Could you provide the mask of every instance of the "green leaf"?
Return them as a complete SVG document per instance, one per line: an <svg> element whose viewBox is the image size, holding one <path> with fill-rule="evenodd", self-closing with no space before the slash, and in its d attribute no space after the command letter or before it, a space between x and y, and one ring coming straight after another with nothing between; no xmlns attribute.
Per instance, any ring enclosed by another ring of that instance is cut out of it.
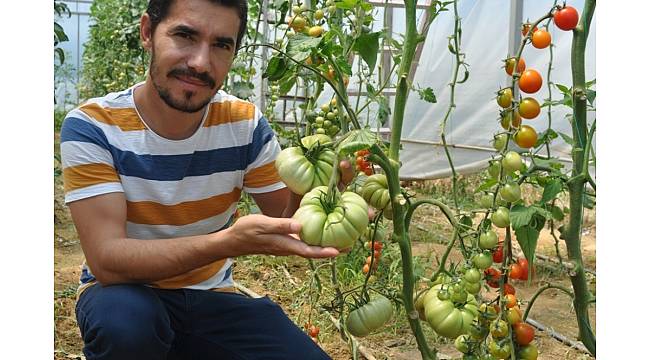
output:
<svg viewBox="0 0 650 360"><path fill-rule="evenodd" d="M516 239L520 246L525 256L529 263L529 269L531 269L534 262L535 251L540 232L535 228L531 226L524 226L515 230Z"/></svg>
<svg viewBox="0 0 650 360"><path fill-rule="evenodd" d="M287 46L287 55L291 57L296 61L301 62L311 55L312 50L316 49L321 42L322 38L318 37L311 37L307 35L300 33L296 33L293 37L289 39Z"/></svg>
<svg viewBox="0 0 650 360"><path fill-rule="evenodd" d="M558 221L562 221L564 218L564 214L562 210L562 209L555 205L551 207L551 212L553 219L557 220Z"/></svg>
<svg viewBox="0 0 650 360"><path fill-rule="evenodd" d="M530 207L526 207L522 205L516 205L511 208L509 216L510 218L510 222L512 226L515 230L522 227L529 225L533 216L533 215L537 213L536 209Z"/></svg>
<svg viewBox="0 0 650 360"><path fill-rule="evenodd" d="M279 88L280 94L287 94L294 86L296 82L296 74L291 72L287 72L283 78L279 80L280 90Z"/></svg>
<svg viewBox="0 0 650 360"><path fill-rule="evenodd" d="M64 50L61 48L56 48L55 50L56 54L58 54L61 66L64 62L65 61L65 57Z"/></svg>
<svg viewBox="0 0 650 360"><path fill-rule="evenodd" d="M376 91L373 85L368 82L367 84L366 82L366 90L369 94L369 96L376 93Z"/></svg>
<svg viewBox="0 0 650 360"><path fill-rule="evenodd" d="M554 84L562 93L566 95L568 94L570 97L571 91L568 87L567 87L563 85L555 83Z"/></svg>
<svg viewBox="0 0 650 360"><path fill-rule="evenodd" d="M559 134L563 139L566 143L572 146L574 145L574 141L573 141L572 137L561 132L558 132Z"/></svg>
<svg viewBox="0 0 650 360"><path fill-rule="evenodd" d="M263 74L263 78L268 78L269 81L276 81L282 78L287 71L287 62L284 57L274 56L270 60L266 69Z"/></svg>
<svg viewBox="0 0 650 360"><path fill-rule="evenodd" d="M478 187L475 192L479 192L487 190L491 188L497 184L498 182L498 180L496 179L492 179L492 178L487 180Z"/></svg>
<svg viewBox="0 0 650 360"><path fill-rule="evenodd" d="M246 100L254 96L254 86L252 83L245 81L237 81L232 84L231 89L232 93L239 98Z"/></svg>
<svg viewBox="0 0 650 360"><path fill-rule="evenodd" d="M540 201L542 204L550 201L556 197L562 190L562 182L558 179L553 179L544 187L544 191L542 197Z"/></svg>
<svg viewBox="0 0 650 360"><path fill-rule="evenodd" d="M589 103L589 104L593 106L593 101L595 100L596 96L596 92L595 90L587 89L586 92L586 96Z"/></svg>
<svg viewBox="0 0 650 360"><path fill-rule="evenodd" d="M335 61L342 73L349 76L352 75L352 70L351 65L347 62L346 58L338 57Z"/></svg>
<svg viewBox="0 0 650 360"><path fill-rule="evenodd" d="M432 88L428 87L424 89L418 89L419 94L421 99L430 103L434 103L438 102Z"/></svg>
<svg viewBox="0 0 650 360"><path fill-rule="evenodd" d="M382 126L385 125L388 120L391 113L391 111L390 106L388 100L384 95L381 95L376 98L378 103L379 107L377 111L377 119Z"/></svg>
<svg viewBox="0 0 650 360"><path fill-rule="evenodd" d="M339 1L336 1L335 3L337 8L340 9L353 9L357 4L359 0L343 0Z"/></svg>
<svg viewBox="0 0 650 360"><path fill-rule="evenodd" d="M376 135L376 134L367 129L360 129L356 130L353 130L348 133L345 138L343 138L337 147L337 151L340 156L345 156L354 153L354 152L370 148L372 145L379 142L379 140Z"/></svg>
<svg viewBox="0 0 650 360"><path fill-rule="evenodd" d="M373 33L361 34L354 44L353 49L354 51L358 52L361 57L366 63L368 66L370 73L372 73L376 64L379 48L379 38L382 32L375 32Z"/></svg>
<svg viewBox="0 0 650 360"><path fill-rule="evenodd" d="M470 217L466 215L462 215L459 220L458 223L460 230L461 233L465 233L471 229L473 225L473 221L472 221L471 217Z"/></svg>

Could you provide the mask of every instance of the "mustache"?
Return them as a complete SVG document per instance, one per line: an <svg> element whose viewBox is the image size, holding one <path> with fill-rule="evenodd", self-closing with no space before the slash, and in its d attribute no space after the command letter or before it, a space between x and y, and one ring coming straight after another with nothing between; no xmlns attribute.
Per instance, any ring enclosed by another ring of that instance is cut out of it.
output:
<svg viewBox="0 0 650 360"><path fill-rule="evenodd" d="M186 76L195 78L207 84L210 88L214 88L216 85L216 81L207 73L199 73L193 70L186 68L179 68L171 70L168 74L168 76Z"/></svg>

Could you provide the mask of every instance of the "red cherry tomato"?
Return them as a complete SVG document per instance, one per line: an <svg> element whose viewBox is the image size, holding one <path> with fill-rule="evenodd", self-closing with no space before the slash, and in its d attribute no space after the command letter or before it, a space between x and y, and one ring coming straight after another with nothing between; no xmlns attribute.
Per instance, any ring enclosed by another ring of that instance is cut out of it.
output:
<svg viewBox="0 0 650 360"><path fill-rule="evenodd" d="M553 17L555 25L559 28L563 30L568 31L573 30L577 25L579 20L579 16L578 11L574 8L570 6L566 6L558 10L554 13Z"/></svg>

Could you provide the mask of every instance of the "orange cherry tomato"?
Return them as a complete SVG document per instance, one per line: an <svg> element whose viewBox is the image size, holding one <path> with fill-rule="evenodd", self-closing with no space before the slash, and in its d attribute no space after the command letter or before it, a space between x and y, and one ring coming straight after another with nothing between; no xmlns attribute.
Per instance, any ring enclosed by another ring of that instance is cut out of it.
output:
<svg viewBox="0 0 650 360"><path fill-rule="evenodd" d="M542 77L539 72L533 69L528 69L523 72L519 80L519 86L520 90L526 93L534 93L538 91L541 87L543 82Z"/></svg>
<svg viewBox="0 0 650 360"><path fill-rule="evenodd" d="M551 44L551 36L549 32L545 30L541 29L543 30L538 30L533 33L532 36L532 44L535 48L542 49L546 48L547 47Z"/></svg>

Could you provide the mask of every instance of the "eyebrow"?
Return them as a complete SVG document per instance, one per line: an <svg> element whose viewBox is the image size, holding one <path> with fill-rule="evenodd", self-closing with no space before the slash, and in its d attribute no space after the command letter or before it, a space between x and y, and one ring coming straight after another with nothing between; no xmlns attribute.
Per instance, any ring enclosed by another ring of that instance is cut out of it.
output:
<svg viewBox="0 0 650 360"><path fill-rule="evenodd" d="M188 34L191 35L197 35L200 33L196 30L186 25L181 25L176 26L169 31L172 33L179 32L183 32ZM235 45L235 41L233 38L226 36L217 36L215 39L216 42L223 43L233 46Z"/></svg>

